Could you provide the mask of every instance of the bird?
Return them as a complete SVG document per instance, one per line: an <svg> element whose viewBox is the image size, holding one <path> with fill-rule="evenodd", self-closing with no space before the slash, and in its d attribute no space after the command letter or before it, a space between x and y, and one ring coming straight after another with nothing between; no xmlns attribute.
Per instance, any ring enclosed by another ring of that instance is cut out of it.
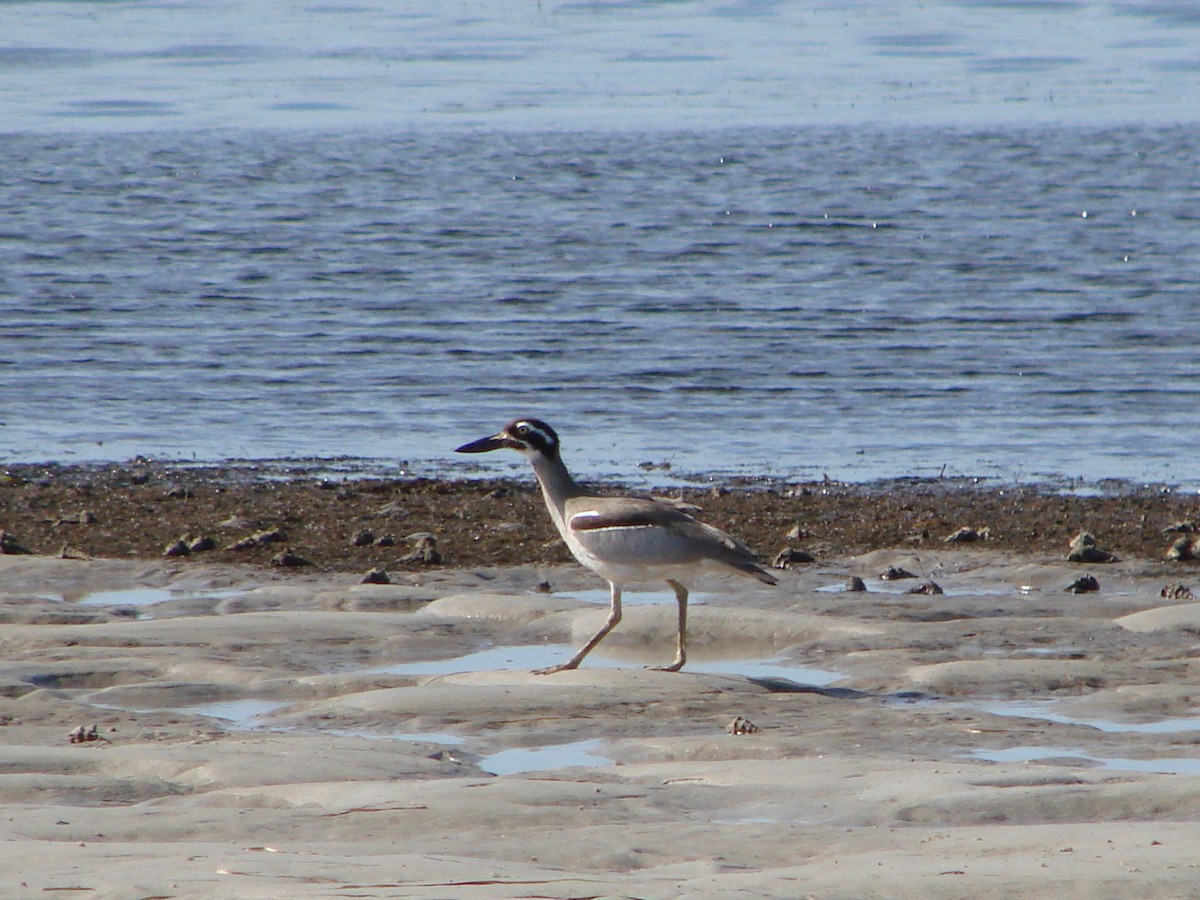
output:
<svg viewBox="0 0 1200 900"><path fill-rule="evenodd" d="M722 531L699 520L675 505L647 498L596 495L576 482L561 459L559 435L541 419L525 418L510 421L500 432L457 447L455 453L481 453L510 448L524 456L532 466L552 521L576 560L609 582L611 602L609 613L602 627L567 661L535 672L543 675L577 668L584 659L621 621L622 589L625 585L663 580L673 589L678 605L678 634L674 662L654 669L677 673L686 663L687 604L689 593L683 581L706 569L752 577L771 586L779 582L744 544Z"/></svg>

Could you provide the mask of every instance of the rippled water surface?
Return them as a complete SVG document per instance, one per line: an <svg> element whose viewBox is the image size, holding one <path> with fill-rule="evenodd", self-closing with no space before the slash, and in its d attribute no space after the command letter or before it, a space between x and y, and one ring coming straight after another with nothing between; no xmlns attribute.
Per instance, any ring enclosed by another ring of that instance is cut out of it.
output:
<svg viewBox="0 0 1200 900"><path fill-rule="evenodd" d="M531 412L562 431L568 460L585 475L636 477L639 463L669 464L674 475L703 472L862 479L913 475L1118 477L1199 486L1200 194L1194 114L1196 14L1162 3L1157 14L1083 3L935 3L901 15L867 3L802 15L786 4L512 4L406 5L404 10L288 6L271 25L232 6L122 5L0 5L0 180L0 457L3 461L355 457L420 471L509 472L516 462L452 459L451 448ZM1063 25L1063 46L1017 45L1035 22Z"/></svg>

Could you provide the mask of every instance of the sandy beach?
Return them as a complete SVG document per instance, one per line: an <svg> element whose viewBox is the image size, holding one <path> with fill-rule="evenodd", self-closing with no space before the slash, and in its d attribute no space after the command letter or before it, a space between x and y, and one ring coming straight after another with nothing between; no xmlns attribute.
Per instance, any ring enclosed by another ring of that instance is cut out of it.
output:
<svg viewBox="0 0 1200 900"><path fill-rule="evenodd" d="M813 551L817 561L781 571L777 588L737 578L696 583L689 666L677 675L643 668L670 660L674 610L664 590L630 595L625 620L580 670L538 677L530 669L565 657L603 618L606 588L546 538L536 497L513 485L426 485L444 506L419 506L413 489L310 485L312 498L375 512L393 502L398 546L350 548L370 516L319 520L296 487L186 485L157 472L140 482L127 470L87 481L10 472L0 490L11 552L0 556L0 797L5 847L0 876L5 896L186 897L1014 897L1200 896L1200 702L1196 695L1200 624L1196 562L1163 559L1195 500L1151 493L1095 497L955 491L933 521L919 491L821 493L712 494L704 516L743 535L767 558L787 543ZM228 550L240 534L289 523L291 548L311 566L269 565L279 547ZM1064 537L1087 526L1118 558L1108 563L1068 563ZM164 558L165 545L184 530L218 534L217 550ZM410 533L437 533L443 561L408 559ZM142 490L158 510L191 509L191 528L171 514L116 514ZM993 527L986 541L945 543L955 526ZM295 522L275 522L261 504L284 496ZM384 566L391 584L360 584L373 566ZM1099 584L1090 594L1065 590L1087 573ZM834 531L860 515L875 532ZM504 511L487 520L463 496ZM889 567L914 573L914 579L882 580ZM931 580L943 593L907 593ZM867 590L845 590L856 575Z"/></svg>

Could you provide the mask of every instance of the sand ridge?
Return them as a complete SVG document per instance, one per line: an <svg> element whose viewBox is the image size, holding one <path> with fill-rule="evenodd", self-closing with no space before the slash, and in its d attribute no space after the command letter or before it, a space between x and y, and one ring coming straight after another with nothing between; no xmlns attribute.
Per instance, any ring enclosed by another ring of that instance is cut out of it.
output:
<svg viewBox="0 0 1200 900"><path fill-rule="evenodd" d="M777 589L721 578L697 585L690 668L678 674L646 670L672 653L673 610L669 595L638 602L585 668L536 677L530 664L567 651L603 612L597 579L571 565L424 570L385 585L358 585L354 576L191 562L0 556L0 703L5 884L95 896L261 897L898 896L1187 896L1200 866L1200 726L1194 605L1159 595L1190 570L1159 561L1134 560L1103 566L1099 593L1076 596L1063 590L1084 568L1049 557L950 546L941 550L877 550L783 573ZM903 593L912 584L877 579L888 565L918 567L945 590L940 596ZM155 602L93 604L92 593L136 589ZM70 732L95 725L94 739L70 744ZM852 574L867 581L866 593L841 590ZM734 735L726 727L737 716L758 730Z"/></svg>

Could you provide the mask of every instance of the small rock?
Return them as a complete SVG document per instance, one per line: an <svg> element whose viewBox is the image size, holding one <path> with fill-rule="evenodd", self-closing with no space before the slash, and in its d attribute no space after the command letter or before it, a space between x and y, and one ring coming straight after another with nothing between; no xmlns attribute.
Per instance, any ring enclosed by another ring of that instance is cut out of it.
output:
<svg viewBox="0 0 1200 900"><path fill-rule="evenodd" d="M395 536L391 534L383 534L375 540L374 545L378 547L390 547L395 546L397 542Z"/></svg>
<svg viewBox="0 0 1200 900"><path fill-rule="evenodd" d="M1185 520L1173 524L1161 530L1163 534L1179 533L1188 534L1194 533L1200 530L1200 525L1193 521Z"/></svg>
<svg viewBox="0 0 1200 900"><path fill-rule="evenodd" d="M1070 593L1077 594L1095 592L1099 590L1099 583L1092 575L1088 574L1078 578L1063 590Z"/></svg>
<svg viewBox="0 0 1200 900"><path fill-rule="evenodd" d="M880 579L886 581L890 581L917 578L916 575L904 569L893 566L889 566L885 571L880 574Z"/></svg>
<svg viewBox="0 0 1200 900"><path fill-rule="evenodd" d="M75 515L60 518L53 522L52 527L58 527L64 525L84 525L95 524L98 520L94 513L88 510L84 510Z"/></svg>
<svg viewBox="0 0 1200 900"><path fill-rule="evenodd" d="M816 558L808 552L785 546L773 559L771 566L778 569L786 569L815 562Z"/></svg>
<svg viewBox="0 0 1200 900"><path fill-rule="evenodd" d="M851 576L846 583L843 589L846 592L866 592L867 588L863 579L857 576Z"/></svg>
<svg viewBox="0 0 1200 900"><path fill-rule="evenodd" d="M375 535L369 530L360 530L353 535L351 543L355 547L363 547L371 545L375 542Z"/></svg>
<svg viewBox="0 0 1200 900"><path fill-rule="evenodd" d="M732 735L740 735L757 733L760 729L755 724L745 717L737 716L728 723L725 730Z"/></svg>
<svg viewBox="0 0 1200 900"><path fill-rule="evenodd" d="M968 527L961 527L944 539L944 543L970 543L989 539L990 535L990 529L986 527L982 529L978 530Z"/></svg>
<svg viewBox="0 0 1200 900"><path fill-rule="evenodd" d="M79 725L70 732L68 736L69 743L74 744L78 744L99 741L107 741L107 739L100 735L96 724L89 725Z"/></svg>
<svg viewBox="0 0 1200 900"><path fill-rule="evenodd" d="M1166 599L1182 601L1193 601L1197 599L1189 587L1181 583L1176 583L1162 587L1160 592L1160 596Z"/></svg>
<svg viewBox="0 0 1200 900"><path fill-rule="evenodd" d="M363 584L391 584L390 579L385 570L381 567L377 567L366 573L361 582Z"/></svg>
<svg viewBox="0 0 1200 900"><path fill-rule="evenodd" d="M1069 562L1097 564L1117 562L1117 557L1110 552L1094 546L1083 546L1071 551L1067 558Z"/></svg>
<svg viewBox="0 0 1200 900"><path fill-rule="evenodd" d="M428 532L420 532L408 535L407 540L414 541L414 549L398 561L402 563L418 562L433 565L441 564L442 555L436 548L436 536Z"/></svg>
<svg viewBox="0 0 1200 900"><path fill-rule="evenodd" d="M394 500L375 510L375 515L389 517L405 517L411 514L403 505L400 500Z"/></svg>
<svg viewBox="0 0 1200 900"><path fill-rule="evenodd" d="M1197 552L1197 542L1188 536L1183 536L1175 540L1164 555L1167 560L1176 561L1188 561L1196 558Z"/></svg>
<svg viewBox="0 0 1200 900"><path fill-rule="evenodd" d="M536 593L547 594L551 593L553 589L553 584L549 581L543 581L534 586L534 590Z"/></svg>
<svg viewBox="0 0 1200 900"><path fill-rule="evenodd" d="M286 535L281 529L269 529L241 539L230 545L227 549L234 550L243 550L275 543L280 543L286 540Z"/></svg>
<svg viewBox="0 0 1200 900"><path fill-rule="evenodd" d="M181 539L172 543L165 548L163 555L169 558L186 556L190 555L191 551L188 543L185 540Z"/></svg>
<svg viewBox="0 0 1200 900"><path fill-rule="evenodd" d="M1117 556L1097 546L1094 536L1085 531L1076 536L1071 542L1067 559L1071 562L1087 563L1091 564L1117 562Z"/></svg>
<svg viewBox="0 0 1200 900"><path fill-rule="evenodd" d="M271 565L279 567L290 568L301 567L311 565L310 561L296 554L289 548L273 556L270 561Z"/></svg>
<svg viewBox="0 0 1200 900"><path fill-rule="evenodd" d="M1096 545L1096 539L1090 532L1082 531L1073 538L1070 543L1070 549L1076 549L1080 547Z"/></svg>
<svg viewBox="0 0 1200 900"><path fill-rule="evenodd" d="M6 530L0 529L0 554L29 554L32 552L26 548L21 544L16 536Z"/></svg>
<svg viewBox="0 0 1200 900"><path fill-rule="evenodd" d="M235 513L219 523L214 527L224 530L242 530L251 527L255 524L249 519L241 515Z"/></svg>
<svg viewBox="0 0 1200 900"><path fill-rule="evenodd" d="M801 540L810 537L808 533L798 522L787 532L786 539L791 540Z"/></svg>
<svg viewBox="0 0 1200 900"><path fill-rule="evenodd" d="M928 580L906 591L907 594L934 595L942 595L944 592L940 586L931 580Z"/></svg>

